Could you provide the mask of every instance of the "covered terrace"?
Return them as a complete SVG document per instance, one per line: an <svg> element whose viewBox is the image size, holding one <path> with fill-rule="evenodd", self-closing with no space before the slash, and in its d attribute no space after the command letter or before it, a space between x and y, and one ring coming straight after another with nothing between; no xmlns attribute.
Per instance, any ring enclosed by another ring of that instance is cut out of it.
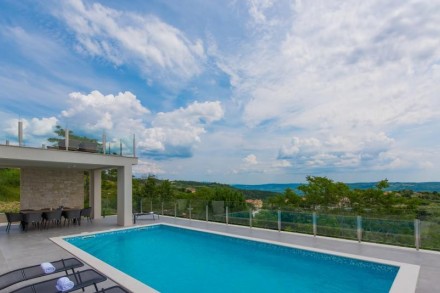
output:
<svg viewBox="0 0 440 293"><path fill-rule="evenodd" d="M89 197L92 210L92 218L97 219L101 218L101 171L108 169L117 169L117 224L121 226L132 226L132 166L137 164L138 160L136 157L128 157L86 152L45 148L33 148L20 146L0 145L0 168L20 168L21 172L20 185L20 209L29 209L56 208L61 206L84 207L84 171L90 172L90 180Z"/></svg>

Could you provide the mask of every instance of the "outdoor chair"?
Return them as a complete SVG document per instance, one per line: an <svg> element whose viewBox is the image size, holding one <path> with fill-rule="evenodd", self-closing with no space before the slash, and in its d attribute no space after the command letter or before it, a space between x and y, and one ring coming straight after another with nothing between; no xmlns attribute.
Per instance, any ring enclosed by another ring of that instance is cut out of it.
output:
<svg viewBox="0 0 440 293"><path fill-rule="evenodd" d="M44 229L45 228L49 227L46 225L49 223L55 223L58 227L61 223L62 210L61 209L57 209L52 211L47 211L43 212Z"/></svg>
<svg viewBox="0 0 440 293"><path fill-rule="evenodd" d="M159 220L160 217L159 214L152 211L150 212L145 212L133 213L133 224L136 224L137 219L142 216L151 216L153 220L156 220L156 216Z"/></svg>
<svg viewBox="0 0 440 293"><path fill-rule="evenodd" d="M22 221L22 227L24 231L27 231L29 224L31 224L39 229L40 228L40 224L42 220L42 214L43 213L35 211L37 212L30 212L22 213L23 220Z"/></svg>
<svg viewBox="0 0 440 293"><path fill-rule="evenodd" d="M85 208L81 210L81 217L83 217L87 219L87 221L88 221L92 222L91 215L92 208L90 207L86 208Z"/></svg>
<svg viewBox="0 0 440 293"><path fill-rule="evenodd" d="M9 232L11 227L12 223L16 222L20 222L20 227L22 224L22 214L18 213L7 213L9 212L5 213L7 220L8 223L6 227L6 231Z"/></svg>
<svg viewBox="0 0 440 293"><path fill-rule="evenodd" d="M73 288L61 292L65 293L70 292L85 288L89 286L94 286L96 291L98 292L97 283L103 282L107 280L107 277L101 274L96 271L91 269L73 273L65 276L74 283ZM16 293L57 293L59 292L56 287L57 282L59 278L55 278L44 281L26 286L11 292Z"/></svg>
<svg viewBox="0 0 440 293"><path fill-rule="evenodd" d="M79 209L70 209L68 210L64 210L63 209L62 214L64 218L64 225L66 224L66 220L68 222L68 226L70 226L71 221L73 223L77 222L79 226L80 225L81 217L81 210Z"/></svg>
<svg viewBox="0 0 440 293"><path fill-rule="evenodd" d="M43 270L40 265L35 265L14 270L6 273L0 276L0 290L1 290L17 283L44 276L49 275L55 274L64 271L68 276L68 270L72 270L72 273L75 273L74 269L77 268L82 267L84 264L75 258L70 258L66 259L61 259L50 263L56 268L54 272L50 274L46 274Z"/></svg>
<svg viewBox="0 0 440 293"><path fill-rule="evenodd" d="M128 290L120 286L112 286L114 287L104 288L103 287L100 291L94 292L97 293L131 293Z"/></svg>

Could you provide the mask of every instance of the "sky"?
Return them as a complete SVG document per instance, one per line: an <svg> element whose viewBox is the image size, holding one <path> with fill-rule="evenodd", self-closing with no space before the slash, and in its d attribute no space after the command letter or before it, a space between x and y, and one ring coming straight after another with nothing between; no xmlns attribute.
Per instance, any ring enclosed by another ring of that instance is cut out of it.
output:
<svg viewBox="0 0 440 293"><path fill-rule="evenodd" d="M307 175L324 176L342 182L368 182L380 180L422 182L440 180L440 1L424 0L415 1L345 0L341 1L207 0L94 1L72 0L58 1L0 0L0 141L17 142L17 120L23 121L25 144L29 146L45 144L57 125L71 129L74 133L100 139L105 131L108 140L116 146L121 142L130 150L134 134L139 163L134 169L135 176L144 177L152 174L162 179L251 184L304 182Z"/></svg>

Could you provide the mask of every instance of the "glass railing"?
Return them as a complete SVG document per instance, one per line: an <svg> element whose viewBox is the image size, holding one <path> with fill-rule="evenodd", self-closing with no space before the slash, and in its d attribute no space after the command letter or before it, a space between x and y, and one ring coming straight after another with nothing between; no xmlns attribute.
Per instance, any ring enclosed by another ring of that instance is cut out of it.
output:
<svg viewBox="0 0 440 293"><path fill-rule="evenodd" d="M0 145L5 145L19 147L36 148L54 150L73 151L111 155L130 157L136 156L135 141L134 135L123 135L107 131L100 133L94 132L93 134L80 130L86 128L81 124L69 126L69 138L67 139L65 135L65 128L63 128L61 137L55 133L42 135L33 135L28 133L28 128L32 128L28 124L24 123L22 135L19 135L18 126L14 127L13 131L6 131L0 132Z"/></svg>
<svg viewBox="0 0 440 293"><path fill-rule="evenodd" d="M381 215L377 216L370 214L360 216L349 212L335 211L311 211L302 209L294 210L282 210L266 208L255 208L243 202L211 201L180 199L163 202L157 199L153 200L145 198L142 201L143 212L152 211L159 214L174 217L236 225L289 232L293 232L319 236L348 239L363 242L369 242L434 250L440 250L440 217L436 216L425 217L424 219L411 219L410 214L404 211L399 215ZM139 204L133 204L134 210L139 211ZM435 215L440 214L440 210L433 213Z"/></svg>

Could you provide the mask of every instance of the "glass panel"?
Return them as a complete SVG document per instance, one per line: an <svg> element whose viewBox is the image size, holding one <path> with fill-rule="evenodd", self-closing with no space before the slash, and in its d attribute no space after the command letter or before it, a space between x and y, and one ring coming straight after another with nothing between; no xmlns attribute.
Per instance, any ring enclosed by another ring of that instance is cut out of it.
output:
<svg viewBox="0 0 440 293"><path fill-rule="evenodd" d="M357 239L357 225L356 216L350 216L331 214L317 214L317 235L341 238L352 239Z"/></svg>
<svg viewBox="0 0 440 293"><path fill-rule="evenodd" d="M179 217L185 218L189 218L189 209L188 211L189 205L189 200L185 199L177 199L176 202L176 216Z"/></svg>
<svg viewBox="0 0 440 293"><path fill-rule="evenodd" d="M232 224L245 226L249 226L249 209L245 203L243 202L230 202L228 203L229 211L229 223Z"/></svg>
<svg viewBox="0 0 440 293"><path fill-rule="evenodd" d="M209 204L209 221L226 223L226 217L225 215L226 211L225 202L223 201L210 201Z"/></svg>
<svg viewBox="0 0 440 293"><path fill-rule="evenodd" d="M278 230L278 211L276 210L260 209L262 210L259 210L254 213L253 226L254 227L270 229Z"/></svg>
<svg viewBox="0 0 440 293"><path fill-rule="evenodd" d="M289 232L295 232L309 234L313 234L313 230L312 213L299 212L289 211L281 211L281 230Z"/></svg>
<svg viewBox="0 0 440 293"><path fill-rule="evenodd" d="M415 243L414 236L414 220L397 220L389 219L367 218L363 218L362 222L363 228L363 235L362 240L364 241L390 244L404 246L414 247Z"/></svg>
<svg viewBox="0 0 440 293"><path fill-rule="evenodd" d="M175 202L173 201L165 201L167 202L163 202L163 215L172 216L174 217L175 213Z"/></svg>
<svg viewBox="0 0 440 293"><path fill-rule="evenodd" d="M424 208L418 211L418 217L421 221L420 233L421 235L420 243L420 247L424 249L440 250L440 209L434 206L425 206Z"/></svg>
<svg viewBox="0 0 440 293"><path fill-rule="evenodd" d="M191 200L191 204L192 212L191 210L192 218L192 219L201 220L206 220L206 202L202 200Z"/></svg>

